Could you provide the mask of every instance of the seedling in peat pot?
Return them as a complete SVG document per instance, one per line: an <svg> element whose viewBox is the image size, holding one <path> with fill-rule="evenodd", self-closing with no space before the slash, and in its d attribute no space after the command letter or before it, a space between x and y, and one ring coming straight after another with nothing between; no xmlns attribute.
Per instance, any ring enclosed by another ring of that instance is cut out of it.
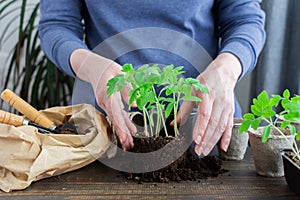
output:
<svg viewBox="0 0 300 200"><path fill-rule="evenodd" d="M265 143L268 139L270 137L271 129L275 129L277 131L285 138L289 145L295 157L300 161L300 153L296 141L300 139L300 128L297 132L295 125L300 123L300 96L296 95L291 97L290 93L287 88L282 95L273 95L270 99L266 91L262 91L258 96L258 97L253 99L253 104L251 107L251 112L243 115L243 119L244 118L239 130L239 133L245 132L251 127L256 131L263 120L267 123L263 130L262 139L262 143ZM292 143L288 141L285 131L287 128L290 133L295 136L295 138ZM282 111L278 113L274 112L275 108L279 108L280 104L282 108Z"/></svg>

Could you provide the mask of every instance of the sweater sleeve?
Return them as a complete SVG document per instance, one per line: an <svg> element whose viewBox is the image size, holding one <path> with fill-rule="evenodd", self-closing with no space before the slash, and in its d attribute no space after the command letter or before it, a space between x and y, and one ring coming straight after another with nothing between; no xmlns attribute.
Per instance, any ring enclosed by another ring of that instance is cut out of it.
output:
<svg viewBox="0 0 300 200"><path fill-rule="evenodd" d="M83 41L84 30L83 25L82 16L83 8L81 0L74 0L70 1L62 0L40 0L40 9L41 17L39 23L39 37L41 42L41 46L46 55L60 70L69 75L74 77L75 75L70 65L70 61L69 61L71 53L76 49L81 48L87 48Z"/></svg>
<svg viewBox="0 0 300 200"><path fill-rule="evenodd" d="M243 77L246 74L253 70L257 62L258 56L262 49L265 42L265 32L264 28L265 14L260 7L261 0L218 0L216 8L219 31L220 36L221 40L220 53L224 52L228 52L234 54L240 61L242 65L242 73L239 79Z"/></svg>

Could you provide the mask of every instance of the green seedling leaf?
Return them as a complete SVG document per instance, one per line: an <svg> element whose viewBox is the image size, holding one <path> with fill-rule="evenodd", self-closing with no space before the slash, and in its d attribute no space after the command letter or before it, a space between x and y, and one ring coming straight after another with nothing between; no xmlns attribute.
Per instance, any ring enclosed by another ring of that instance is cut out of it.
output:
<svg viewBox="0 0 300 200"><path fill-rule="evenodd" d="M107 94L109 98L110 96L118 91L120 91L126 84L124 78L124 74L119 74L121 75L118 75L108 81L107 84L108 87Z"/></svg>
<svg viewBox="0 0 300 200"><path fill-rule="evenodd" d="M153 110L157 108L153 105L149 105L145 108L148 110Z"/></svg>
<svg viewBox="0 0 300 200"><path fill-rule="evenodd" d="M127 64L123 65L123 67L122 72L126 72L125 73L133 71L134 69L132 65L133 64Z"/></svg>
<svg viewBox="0 0 300 200"><path fill-rule="evenodd" d="M157 97L158 101L163 102L167 102L165 101L169 102L169 99L173 99L171 98L160 96Z"/></svg>
<svg viewBox="0 0 300 200"><path fill-rule="evenodd" d="M272 108L268 108L265 110L263 110L262 115L267 118L269 118L275 116L276 112L271 109Z"/></svg>
<svg viewBox="0 0 300 200"><path fill-rule="evenodd" d="M192 78L187 78L186 81L187 84L195 84L196 85L200 83L199 80Z"/></svg>
<svg viewBox="0 0 300 200"><path fill-rule="evenodd" d="M283 115L284 120L289 121L290 121L292 117L291 118L290 113L287 113Z"/></svg>
<svg viewBox="0 0 300 200"><path fill-rule="evenodd" d="M116 82L117 84L118 79L115 77L111 79L110 79L107 84L107 86L115 86Z"/></svg>
<svg viewBox="0 0 300 200"><path fill-rule="evenodd" d="M257 130L262 120L262 118L260 117L258 118L257 118L253 120L252 119L251 126L254 130Z"/></svg>
<svg viewBox="0 0 300 200"><path fill-rule="evenodd" d="M300 102L298 103L299 102L295 102L289 101L291 102L287 102L285 105L285 109L293 112L297 112L300 113Z"/></svg>
<svg viewBox="0 0 300 200"><path fill-rule="evenodd" d="M137 72L141 72L147 70L148 67L149 69L149 65L148 64L144 64L146 65L143 65L136 70Z"/></svg>
<svg viewBox="0 0 300 200"><path fill-rule="evenodd" d="M287 125L290 131L291 135L294 135L296 132L296 127L294 126L295 125L289 124Z"/></svg>
<svg viewBox="0 0 300 200"><path fill-rule="evenodd" d="M165 118L168 118L172 112L172 111L174 107L175 102L172 102L171 104L170 102L166 108L165 114Z"/></svg>
<svg viewBox="0 0 300 200"><path fill-rule="evenodd" d="M270 100L270 106L276 106L277 107L281 99L281 96L279 95L272 95L272 98Z"/></svg>
<svg viewBox="0 0 300 200"><path fill-rule="evenodd" d="M252 101L254 106L255 106L259 109L257 110L262 110L263 106L262 108L261 102L259 102L255 97Z"/></svg>
<svg viewBox="0 0 300 200"><path fill-rule="evenodd" d="M290 93L288 89L285 89L283 93L283 97L287 99L291 98L290 97Z"/></svg>
<svg viewBox="0 0 300 200"><path fill-rule="evenodd" d="M299 129L296 136L296 140L300 140L300 129Z"/></svg>
<svg viewBox="0 0 300 200"><path fill-rule="evenodd" d="M288 113L284 115L286 121L287 120L288 120L292 122L299 123L300 121L300 114L296 112L289 111Z"/></svg>
<svg viewBox="0 0 300 200"><path fill-rule="evenodd" d="M120 88L119 85L120 84L120 80L122 80L124 76L125 75L119 75L109 80L107 84L108 87L107 94L109 98L112 94L116 93Z"/></svg>
<svg viewBox="0 0 300 200"><path fill-rule="evenodd" d="M174 70L177 75L179 75L185 73L185 71L181 70L185 67L181 66L177 66L179 67L175 67Z"/></svg>
<svg viewBox="0 0 300 200"><path fill-rule="evenodd" d="M165 93L167 97L168 96L174 93L174 91L175 87L171 85L169 86L165 89Z"/></svg>
<svg viewBox="0 0 300 200"><path fill-rule="evenodd" d="M286 128L290 123L289 121L283 121L280 126L280 129L285 130Z"/></svg>
<svg viewBox="0 0 300 200"><path fill-rule="evenodd" d="M254 105L250 105L252 106L250 108L252 113L257 116L261 116L262 115L261 110L258 106Z"/></svg>
<svg viewBox="0 0 300 200"><path fill-rule="evenodd" d="M209 91L208 88L205 86L200 84L200 91L204 93L207 93L208 95Z"/></svg>
<svg viewBox="0 0 300 200"><path fill-rule="evenodd" d="M262 137L262 143L265 143L268 139L270 135L271 129L271 125L267 125L269 126L264 127Z"/></svg>
<svg viewBox="0 0 300 200"><path fill-rule="evenodd" d="M251 123L252 122L248 120L244 120L240 126L239 129L238 133L241 134L245 132L247 132L250 127Z"/></svg>
<svg viewBox="0 0 300 200"><path fill-rule="evenodd" d="M143 110L143 109L145 105L143 102L143 99L136 99L136 103L139 110Z"/></svg>
<svg viewBox="0 0 300 200"><path fill-rule="evenodd" d="M199 98L195 96L185 96L180 99L184 100L189 101L201 102L202 101L201 98Z"/></svg>
<svg viewBox="0 0 300 200"><path fill-rule="evenodd" d="M244 120L254 120L255 118L253 114L252 113L248 113L243 115Z"/></svg>
<svg viewBox="0 0 300 200"><path fill-rule="evenodd" d="M166 71L172 71L174 67L174 65L170 64L172 65L169 65L165 66L163 70Z"/></svg>
<svg viewBox="0 0 300 200"><path fill-rule="evenodd" d="M149 67L147 71L148 71L148 75L155 75L160 76L161 74L161 70L160 69L157 65L155 66Z"/></svg>
<svg viewBox="0 0 300 200"><path fill-rule="evenodd" d="M130 106L137 98L139 93L139 92L138 88L131 90L128 94L129 98L129 102L128 102Z"/></svg>
<svg viewBox="0 0 300 200"><path fill-rule="evenodd" d="M171 83L172 84L176 84L177 80L177 78L176 74L171 74L169 78Z"/></svg>
<svg viewBox="0 0 300 200"><path fill-rule="evenodd" d="M295 95L291 100L294 102L298 102L298 104L300 100L300 96L299 95Z"/></svg>
<svg viewBox="0 0 300 200"><path fill-rule="evenodd" d="M158 99L161 103L162 102L175 103L175 100L172 98L159 97Z"/></svg>
<svg viewBox="0 0 300 200"><path fill-rule="evenodd" d="M187 84L184 84L182 87L182 93L186 96L190 96L192 91L192 89L191 85Z"/></svg>
<svg viewBox="0 0 300 200"><path fill-rule="evenodd" d="M200 83L200 82L196 84L193 84L194 89L197 91L202 91L200 92L207 93L208 95L209 91L208 88L205 86L201 84Z"/></svg>
<svg viewBox="0 0 300 200"><path fill-rule="evenodd" d="M161 76L160 75L154 74L149 74L149 75L146 81L149 82L153 83L154 84L160 84L161 80L160 82L161 78L160 80Z"/></svg>
<svg viewBox="0 0 300 200"><path fill-rule="evenodd" d="M136 71L135 74L134 78L137 84L140 85L138 84L143 84L144 82L144 74L142 72L138 71Z"/></svg>
<svg viewBox="0 0 300 200"><path fill-rule="evenodd" d="M268 94L264 89L258 96L257 99L259 103L262 107L262 108L266 107L269 103L269 99Z"/></svg>
<svg viewBox="0 0 300 200"><path fill-rule="evenodd" d="M116 91L116 87L108 87L107 92L108 97L109 97L115 93Z"/></svg>
<svg viewBox="0 0 300 200"><path fill-rule="evenodd" d="M118 83L117 86L117 90L120 91L121 91L124 86L126 86L126 82L125 82L124 78L120 78Z"/></svg>
<svg viewBox="0 0 300 200"><path fill-rule="evenodd" d="M242 123L239 129L239 133L241 134L243 132L247 132L250 127L251 126L254 130L258 130L257 129L259 126L262 120L262 119L260 116L259 118L255 118L253 114L251 113L246 113L248 114L244 114Z"/></svg>

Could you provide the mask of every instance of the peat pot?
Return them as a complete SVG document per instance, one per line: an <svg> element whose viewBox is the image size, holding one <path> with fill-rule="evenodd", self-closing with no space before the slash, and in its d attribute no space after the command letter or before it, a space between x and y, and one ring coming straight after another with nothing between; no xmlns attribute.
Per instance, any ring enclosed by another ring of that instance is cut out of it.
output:
<svg viewBox="0 0 300 200"><path fill-rule="evenodd" d="M256 171L259 175L271 177L280 177L284 176L284 171L282 158L281 154L281 150L290 148L288 141L293 144L294 135L287 135L287 140L274 129L271 129L270 138L264 143L262 143L262 137L263 127L259 127L257 130L249 129L248 134L249 132L249 139Z"/></svg>
<svg viewBox="0 0 300 200"><path fill-rule="evenodd" d="M246 133L239 134L238 131L241 124L242 120L241 118L235 118L234 121L234 125L232 130L232 134L229 146L228 147L227 152L224 151L219 148L219 156L222 158L220 159L229 160L241 160L243 159L248 146L248 143L249 135Z"/></svg>

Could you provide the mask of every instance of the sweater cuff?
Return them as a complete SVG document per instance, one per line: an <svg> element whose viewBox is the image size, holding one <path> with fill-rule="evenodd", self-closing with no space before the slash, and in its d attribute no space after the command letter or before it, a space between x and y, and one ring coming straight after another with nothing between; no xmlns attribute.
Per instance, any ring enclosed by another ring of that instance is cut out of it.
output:
<svg viewBox="0 0 300 200"><path fill-rule="evenodd" d="M75 78L76 76L70 64L70 57L73 51L80 48L83 49L88 49L86 45L82 44L81 42L71 41L67 41L62 44L61 45L58 49L56 57L58 61L58 66L62 72L71 76Z"/></svg>
<svg viewBox="0 0 300 200"><path fill-rule="evenodd" d="M238 81L250 71L254 68L255 64L255 56L252 49L251 45L247 42L243 40L237 40L233 41L231 40L224 44L222 49L221 49L220 53L224 53L226 52L231 53L236 56L239 60L241 64L242 68L242 72L239 78L238 77Z"/></svg>

